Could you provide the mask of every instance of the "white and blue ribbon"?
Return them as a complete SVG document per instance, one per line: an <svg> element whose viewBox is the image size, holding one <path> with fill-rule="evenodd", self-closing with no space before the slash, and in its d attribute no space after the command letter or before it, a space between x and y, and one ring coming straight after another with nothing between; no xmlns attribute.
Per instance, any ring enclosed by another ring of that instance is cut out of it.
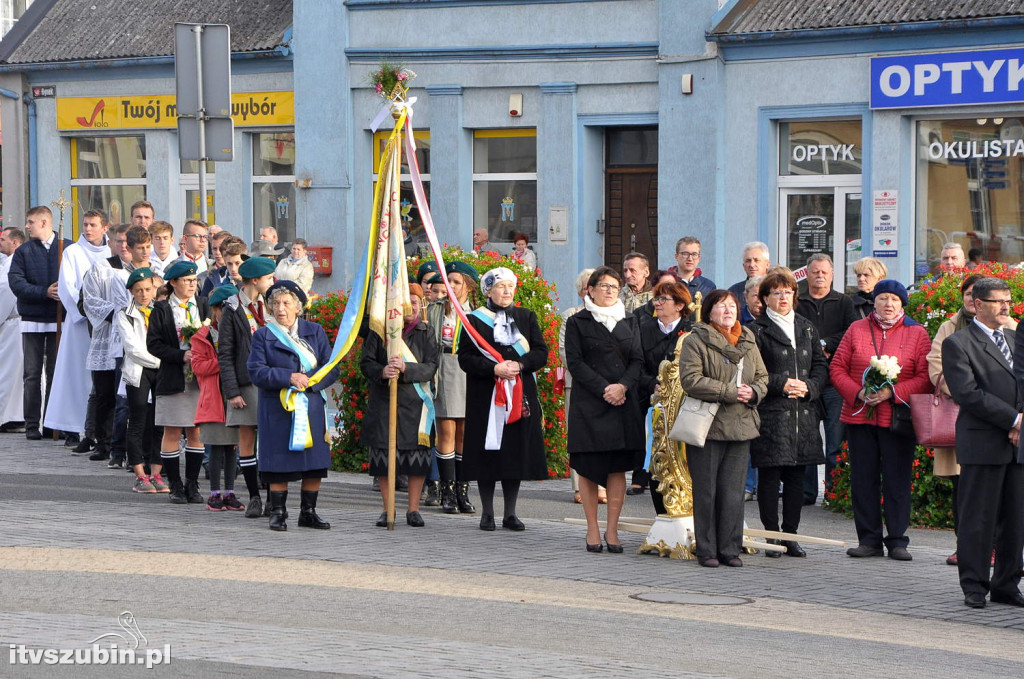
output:
<svg viewBox="0 0 1024 679"><path fill-rule="evenodd" d="M648 409L645 419L646 449L646 456L643 464L643 468L649 471L652 460L653 448L653 416L656 410L660 410L662 406L653 406Z"/></svg>
<svg viewBox="0 0 1024 679"><path fill-rule="evenodd" d="M294 406L292 413L292 424L289 439L289 451L300 452L313 446L313 442L309 419L309 401L307 396L304 392L293 387L289 387L287 391L287 398ZM275 323L268 323L266 326L284 346L298 357L302 371L306 373L312 371L314 367L289 334Z"/></svg>

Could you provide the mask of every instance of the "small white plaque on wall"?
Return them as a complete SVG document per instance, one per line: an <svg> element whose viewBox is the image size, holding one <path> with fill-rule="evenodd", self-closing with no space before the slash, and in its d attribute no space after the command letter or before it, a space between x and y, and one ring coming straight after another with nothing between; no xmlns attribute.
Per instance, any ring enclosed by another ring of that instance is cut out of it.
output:
<svg viewBox="0 0 1024 679"><path fill-rule="evenodd" d="M549 234L551 242L566 242L568 237L567 231L568 223L568 206L552 206L549 210Z"/></svg>

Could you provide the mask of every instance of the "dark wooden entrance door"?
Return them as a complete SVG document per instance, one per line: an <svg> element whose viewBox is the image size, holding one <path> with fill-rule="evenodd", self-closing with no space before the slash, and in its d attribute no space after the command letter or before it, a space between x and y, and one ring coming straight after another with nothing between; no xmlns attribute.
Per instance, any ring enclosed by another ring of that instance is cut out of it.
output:
<svg viewBox="0 0 1024 679"><path fill-rule="evenodd" d="M606 225L604 251L606 265L621 271L624 256L632 251L641 252L649 258L651 273L658 269L657 258L658 247L657 238L658 223L657 200L657 167L612 168L606 169Z"/></svg>

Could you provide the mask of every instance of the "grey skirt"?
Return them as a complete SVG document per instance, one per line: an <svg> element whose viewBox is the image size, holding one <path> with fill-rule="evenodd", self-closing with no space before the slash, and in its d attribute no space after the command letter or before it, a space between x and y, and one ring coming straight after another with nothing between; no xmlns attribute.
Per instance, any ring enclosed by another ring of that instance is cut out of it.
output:
<svg viewBox="0 0 1024 679"><path fill-rule="evenodd" d="M203 445L228 445L232 446L238 444L238 429L226 427L223 423L203 423L200 427L200 440Z"/></svg>
<svg viewBox="0 0 1024 679"><path fill-rule="evenodd" d="M177 394L157 396L155 406L155 425L167 427L195 427L195 419L199 396L199 386L194 379L186 384L185 391Z"/></svg>
<svg viewBox="0 0 1024 679"><path fill-rule="evenodd" d="M258 425L258 415L257 410L259 390L253 385L249 385L241 387L241 395L243 399L247 404L245 408L237 409L233 408L228 401L226 405L226 420L225 424L227 427L250 426L254 427Z"/></svg>
<svg viewBox="0 0 1024 679"><path fill-rule="evenodd" d="M458 354L442 353L440 357L439 367L437 373L438 377L437 394L434 401L436 419L456 419L465 418L466 394L466 376L459 365Z"/></svg>

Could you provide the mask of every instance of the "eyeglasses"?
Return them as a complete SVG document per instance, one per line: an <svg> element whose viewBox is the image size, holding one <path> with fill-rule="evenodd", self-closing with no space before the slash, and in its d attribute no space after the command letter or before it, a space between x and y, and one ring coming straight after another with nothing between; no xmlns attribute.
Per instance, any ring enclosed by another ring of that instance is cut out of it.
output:
<svg viewBox="0 0 1024 679"><path fill-rule="evenodd" d="M181 283L188 285L194 285L198 283L197 278L193 277L187 278L183 277L178 279Z"/></svg>
<svg viewBox="0 0 1024 679"><path fill-rule="evenodd" d="M197 238L195 239L202 240L208 240L208 235L198 234L185 234L186 237Z"/></svg>
<svg viewBox="0 0 1024 679"><path fill-rule="evenodd" d="M981 301L982 302L994 303L1000 305L1000 307L1004 306L1008 307L1013 304L1013 300L984 299L980 298L975 298L975 302Z"/></svg>
<svg viewBox="0 0 1024 679"><path fill-rule="evenodd" d="M701 253L699 252L676 252L677 256L682 257L686 259L692 259L700 257Z"/></svg>
<svg viewBox="0 0 1024 679"><path fill-rule="evenodd" d="M595 287L604 291L613 292L617 292L621 289L619 285L608 283L598 283Z"/></svg>
<svg viewBox="0 0 1024 679"><path fill-rule="evenodd" d="M770 293L770 296L779 299L786 297L790 297L795 294L793 290L775 290Z"/></svg>
<svg viewBox="0 0 1024 679"><path fill-rule="evenodd" d="M674 301L674 298L667 296L661 296L659 297L653 298L652 302L657 305L658 304L669 303Z"/></svg>

